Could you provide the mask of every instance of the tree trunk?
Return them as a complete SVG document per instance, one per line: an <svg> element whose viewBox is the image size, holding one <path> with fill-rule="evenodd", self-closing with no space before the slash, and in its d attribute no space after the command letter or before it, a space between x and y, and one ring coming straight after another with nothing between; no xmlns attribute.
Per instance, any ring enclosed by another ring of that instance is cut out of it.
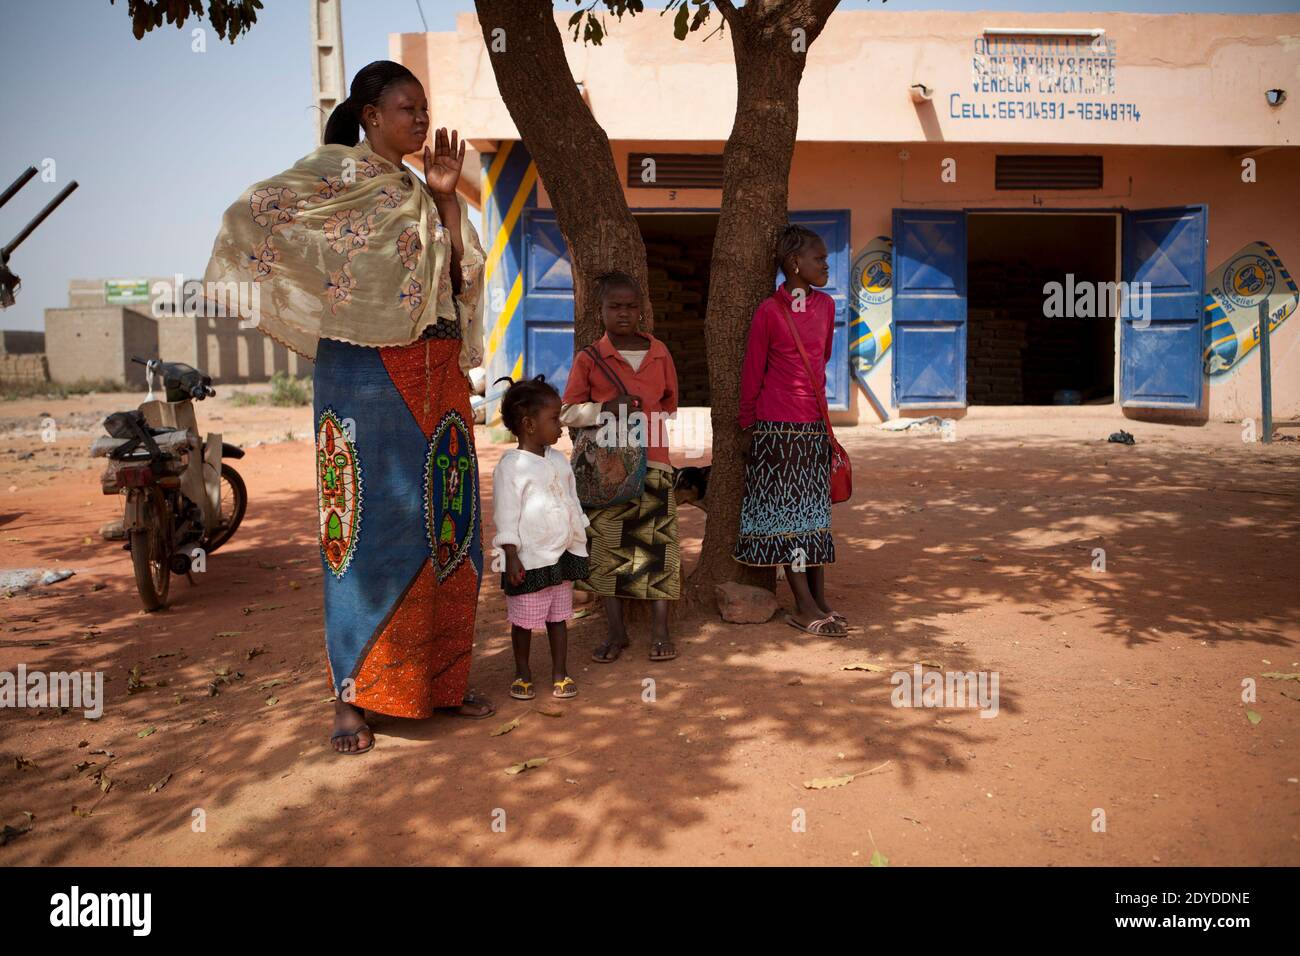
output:
<svg viewBox="0 0 1300 956"><path fill-rule="evenodd" d="M755 0L736 10L727 0L714 0L726 18L734 52L737 75L737 111L724 152L723 195L712 260L705 328L710 383L713 453L707 498L708 518L700 559L686 586L691 600L701 605L712 601L714 585L731 579L773 588L774 571L741 566L731 557L739 532L745 465L740 454L741 433L737 423L741 370L749 326L756 307L774 289L776 270L774 255L776 237L788 218L788 182L798 122L798 94L808 46L820 32L838 0L780 2L776 0ZM801 50L795 30L805 31Z"/></svg>
<svg viewBox="0 0 1300 956"><path fill-rule="evenodd" d="M556 214L557 223L567 245L573 271L575 348L584 347L603 334L594 281L603 272L620 270L637 278L644 293L647 287L646 258L642 237L626 201L607 136L580 95L564 54L564 40L557 26L551 0L475 0L478 16L500 94L533 159ZM643 304L643 328L653 328L653 313L647 296Z"/></svg>

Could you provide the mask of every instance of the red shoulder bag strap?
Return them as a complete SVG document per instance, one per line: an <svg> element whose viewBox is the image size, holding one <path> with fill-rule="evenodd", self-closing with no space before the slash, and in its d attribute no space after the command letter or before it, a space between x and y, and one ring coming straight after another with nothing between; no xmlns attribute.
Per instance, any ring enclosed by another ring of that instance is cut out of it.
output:
<svg viewBox="0 0 1300 956"><path fill-rule="evenodd" d="M811 365L794 322L793 317L786 303L777 296L777 301L784 313L788 325L813 389L818 393L819 401L827 433L832 439L834 434L830 423L828 406L825 397L824 388L818 391L816 387Z"/></svg>

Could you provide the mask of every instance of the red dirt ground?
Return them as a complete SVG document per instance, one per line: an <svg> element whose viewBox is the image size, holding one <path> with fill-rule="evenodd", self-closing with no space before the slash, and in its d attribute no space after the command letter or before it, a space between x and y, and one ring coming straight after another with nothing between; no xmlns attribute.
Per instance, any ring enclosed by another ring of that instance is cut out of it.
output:
<svg viewBox="0 0 1300 956"><path fill-rule="evenodd" d="M1192 428L1131 422L1087 409L959 422L958 441L858 428L840 434L854 459L857 496L834 510L839 560L829 574L831 598L861 629L842 640L808 637L781 622L739 627L700 617L679 625L677 662L648 663L644 623L635 626L633 647L611 667L588 661L603 625L599 615L572 624L571 657L581 696L541 706L563 712L553 719L507 697L512 662L501 591L490 574L483 585L472 683L498 703L493 719L377 720L378 748L363 758L337 759L327 745L331 707L324 660L308 411L205 405L200 421L239 443L294 433L299 440L253 446L240 464L252 498L245 526L191 586L177 579L168 611L140 613L127 554L96 532L121 506L102 494L85 450L102 412L131 404L122 396L0 405L0 568L73 567L75 578L0 600L0 671L103 669L107 700L102 720L52 710L0 710L0 824L32 828L0 848L0 864L867 864L876 848L894 865L1143 864L1297 865L1300 861L1300 681L1262 678L1263 671L1298 673L1300 445L1243 445L1237 424ZM889 674L842 670L855 661L904 666L920 660L1000 674L1000 713L987 720L974 710L893 708ZM841 788L808 791L802 782L881 766ZM688 556L697 548L704 515L684 507L682 526ZM222 666L244 675L210 698L205 687ZM517 777L503 771L528 757L563 757ZM500 451L479 434L484 487ZM57 443L38 438L40 412L62 423ZM127 672L138 663L150 688L128 696ZM1121 424L1138 437L1135 448L1103 442ZM89 759L113 782L107 795L90 779ZM1255 678L1259 700L1242 703L1242 679ZM546 672L545 642L535 641L534 668ZM522 724L502 737L488 733L518 715ZM1106 549L1106 572L1091 570L1096 547ZM656 701L642 701L644 679L655 679ZM1093 832L1096 808L1105 811L1106 832ZM802 809L807 832L791 828Z"/></svg>

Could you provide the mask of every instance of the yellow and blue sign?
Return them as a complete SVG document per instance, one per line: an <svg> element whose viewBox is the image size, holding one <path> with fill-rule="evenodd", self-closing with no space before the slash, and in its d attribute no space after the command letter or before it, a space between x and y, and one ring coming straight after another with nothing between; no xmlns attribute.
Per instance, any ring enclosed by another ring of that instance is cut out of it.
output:
<svg viewBox="0 0 1300 956"><path fill-rule="evenodd" d="M1300 297L1296 284L1272 247L1263 242L1254 242L1245 246L1207 274L1205 281L1205 321L1203 331L1203 357L1205 373L1215 377L1230 374L1257 346L1260 338L1259 305L1266 301L1270 332L1277 329L1295 310Z"/></svg>

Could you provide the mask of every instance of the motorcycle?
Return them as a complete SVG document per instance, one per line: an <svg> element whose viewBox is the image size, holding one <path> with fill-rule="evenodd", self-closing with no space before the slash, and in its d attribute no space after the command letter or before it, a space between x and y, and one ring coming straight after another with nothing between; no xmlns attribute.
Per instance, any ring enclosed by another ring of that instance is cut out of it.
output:
<svg viewBox="0 0 1300 956"><path fill-rule="evenodd" d="M166 606L172 574L184 574L193 585L193 568L206 569L206 558L231 539L243 519L247 504L247 488L237 470L223 460L243 458L244 451L211 432L204 438L199 432L193 403L215 395L210 376L189 365L135 357L131 360L146 367L149 394L136 411L113 413L103 421L108 434L94 441L91 456L109 458L100 482L104 494L125 496L123 526L128 541L123 548L131 553L136 584L146 612ZM154 396L154 376L160 376L165 393L163 401Z"/></svg>

